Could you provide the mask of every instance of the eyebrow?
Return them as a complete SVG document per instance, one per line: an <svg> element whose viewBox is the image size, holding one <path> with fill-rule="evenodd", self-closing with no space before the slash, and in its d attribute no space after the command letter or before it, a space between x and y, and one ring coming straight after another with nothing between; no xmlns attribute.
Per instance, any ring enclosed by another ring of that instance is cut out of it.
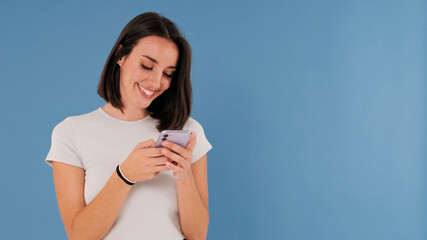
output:
<svg viewBox="0 0 427 240"><path fill-rule="evenodd" d="M151 57L146 55L141 55L144 57L148 59L157 64L158 64L157 60L156 60ZM176 69L176 67L174 66L170 66L166 68Z"/></svg>

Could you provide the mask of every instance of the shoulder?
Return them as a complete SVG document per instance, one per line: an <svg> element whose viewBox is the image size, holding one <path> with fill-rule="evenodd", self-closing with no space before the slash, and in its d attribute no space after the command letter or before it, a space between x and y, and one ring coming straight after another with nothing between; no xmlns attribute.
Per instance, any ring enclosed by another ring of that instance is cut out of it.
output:
<svg viewBox="0 0 427 240"><path fill-rule="evenodd" d="M202 142L202 140L206 139L205 133L204 129L200 123L194 119L190 117L187 121L183 128L183 130L189 130L193 132L195 132L197 140L198 141Z"/></svg>
<svg viewBox="0 0 427 240"><path fill-rule="evenodd" d="M189 118L185 125L183 129L185 130L189 130L196 133L196 144L194 148L193 156L193 160L192 163L193 163L198 160L209 151L212 147L212 146L206 137L204 130L202 126L199 122L192 118Z"/></svg>
<svg viewBox="0 0 427 240"><path fill-rule="evenodd" d="M64 119L60 122L54 127L53 131L59 133L72 133L74 128L78 126L86 125L92 123L96 124L97 120L97 110L94 110L94 111L87 113L79 115L69 116Z"/></svg>
<svg viewBox="0 0 427 240"><path fill-rule="evenodd" d="M63 125L67 126L74 125L86 124L91 122L95 122L99 121L99 109L92 111L91 112L79 115L75 115L66 117L65 119L60 122L57 126L61 126Z"/></svg>
<svg viewBox="0 0 427 240"><path fill-rule="evenodd" d="M97 110L91 111L91 112L79 115L70 116L65 119L73 123L78 123L82 122L95 121L99 118L99 109L95 109Z"/></svg>
<svg viewBox="0 0 427 240"><path fill-rule="evenodd" d="M189 117L189 118L185 124L183 128L185 130L195 131L196 133L201 131L202 132L203 132L203 128L201 124L193 118Z"/></svg>

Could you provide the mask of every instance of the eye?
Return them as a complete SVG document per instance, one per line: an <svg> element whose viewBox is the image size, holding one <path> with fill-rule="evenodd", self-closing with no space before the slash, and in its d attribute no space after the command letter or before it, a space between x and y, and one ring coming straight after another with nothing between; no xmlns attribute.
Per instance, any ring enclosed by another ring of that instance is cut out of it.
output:
<svg viewBox="0 0 427 240"><path fill-rule="evenodd" d="M172 74L163 73L166 77L171 78L172 76Z"/></svg>
<svg viewBox="0 0 427 240"><path fill-rule="evenodd" d="M154 68L150 67L152 68L146 66L142 64L142 67L147 70L152 70Z"/></svg>

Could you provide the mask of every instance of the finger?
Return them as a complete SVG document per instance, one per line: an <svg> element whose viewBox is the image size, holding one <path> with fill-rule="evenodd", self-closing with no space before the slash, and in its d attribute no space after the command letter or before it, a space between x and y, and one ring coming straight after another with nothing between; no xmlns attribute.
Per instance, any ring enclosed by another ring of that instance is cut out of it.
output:
<svg viewBox="0 0 427 240"><path fill-rule="evenodd" d="M165 165L161 166L157 166L152 169L156 172L167 171L171 170Z"/></svg>
<svg viewBox="0 0 427 240"><path fill-rule="evenodd" d="M184 167L188 161L181 156L170 151L166 149L163 149L162 153L168 158L176 162L180 165ZM167 161L166 165L168 163Z"/></svg>
<svg viewBox="0 0 427 240"><path fill-rule="evenodd" d="M192 132L191 134L190 141L187 143L186 148L188 150L191 152L193 152L194 147L196 144L196 136L195 132Z"/></svg>
<svg viewBox="0 0 427 240"><path fill-rule="evenodd" d="M169 150L173 151L182 156L185 156L186 149L177 144L174 143L169 141L163 141L162 145L166 148L171 149Z"/></svg>
<svg viewBox="0 0 427 240"><path fill-rule="evenodd" d="M142 151L144 151L145 156L152 157L158 157L163 155L162 153L162 149L164 148L146 148L141 150Z"/></svg>
<svg viewBox="0 0 427 240"><path fill-rule="evenodd" d="M165 167L169 169L167 170L171 170L175 173L178 173L184 171L184 169L182 167L174 165L174 164L168 162Z"/></svg>
<svg viewBox="0 0 427 240"><path fill-rule="evenodd" d="M151 164L151 166L165 165L168 161L169 162L168 158L166 157L158 157L156 158L150 158Z"/></svg>
<svg viewBox="0 0 427 240"><path fill-rule="evenodd" d="M155 146L155 141L152 139L148 139L150 140L147 140L143 142L138 143L136 147L136 149L152 148L156 147Z"/></svg>

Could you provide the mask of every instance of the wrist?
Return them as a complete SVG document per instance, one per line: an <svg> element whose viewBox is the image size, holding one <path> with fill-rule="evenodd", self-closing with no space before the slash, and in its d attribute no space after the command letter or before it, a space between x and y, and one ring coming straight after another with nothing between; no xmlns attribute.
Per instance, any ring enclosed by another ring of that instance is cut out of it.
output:
<svg viewBox="0 0 427 240"><path fill-rule="evenodd" d="M132 182L136 182L135 179L132 169L132 168L133 167L129 168L129 164L125 161L119 164L120 166L121 173L130 181Z"/></svg>
<svg viewBox="0 0 427 240"><path fill-rule="evenodd" d="M133 181L126 176L123 172L121 168L121 164L117 165L116 170L117 175L121 178L121 180L127 184L128 185L133 185L137 182Z"/></svg>
<svg viewBox="0 0 427 240"><path fill-rule="evenodd" d="M193 175L189 175L187 178L183 179L178 179L177 178L176 183L180 185L187 186L192 184L196 182L195 181Z"/></svg>

